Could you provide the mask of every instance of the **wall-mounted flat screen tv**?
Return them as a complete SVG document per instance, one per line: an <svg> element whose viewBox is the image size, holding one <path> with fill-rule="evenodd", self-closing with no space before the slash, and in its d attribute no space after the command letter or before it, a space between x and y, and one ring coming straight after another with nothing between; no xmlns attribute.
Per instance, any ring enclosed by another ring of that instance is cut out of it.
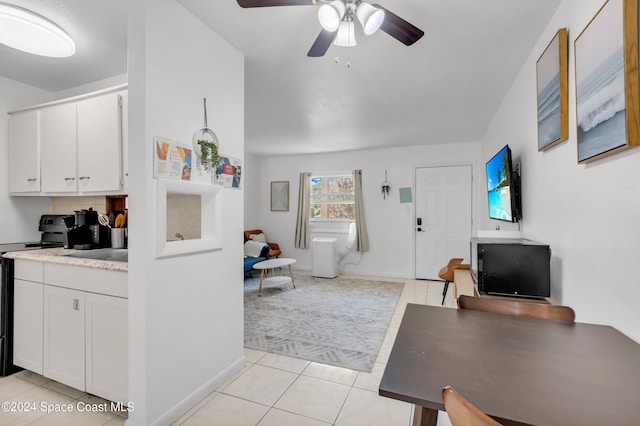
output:
<svg viewBox="0 0 640 426"><path fill-rule="evenodd" d="M506 145L486 163L486 175L488 191L488 196L489 218L511 222L516 222L521 218L520 205L520 193L519 176L513 171L511 151L508 145Z"/></svg>

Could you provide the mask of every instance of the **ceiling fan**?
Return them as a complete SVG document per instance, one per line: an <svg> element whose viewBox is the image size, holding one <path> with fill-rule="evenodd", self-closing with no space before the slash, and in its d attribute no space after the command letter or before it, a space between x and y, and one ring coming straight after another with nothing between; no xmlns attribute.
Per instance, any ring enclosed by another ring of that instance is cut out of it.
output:
<svg viewBox="0 0 640 426"><path fill-rule="evenodd" d="M308 5L320 5L318 16L322 29L306 56L313 57L320 57L325 54L332 42L339 46L355 46L354 27L354 21L356 17L361 23L365 34L369 35L380 29L404 44L408 46L412 45L424 35L423 31L378 4L371 4L361 0L237 0L239 5L244 8Z"/></svg>

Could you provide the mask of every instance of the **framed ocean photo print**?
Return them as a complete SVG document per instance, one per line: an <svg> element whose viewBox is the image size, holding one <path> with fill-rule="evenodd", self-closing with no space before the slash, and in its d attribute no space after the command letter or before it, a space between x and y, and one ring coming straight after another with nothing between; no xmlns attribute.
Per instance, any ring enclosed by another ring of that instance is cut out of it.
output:
<svg viewBox="0 0 640 426"><path fill-rule="evenodd" d="M289 181L271 181L271 211L282 211L284 212L289 211Z"/></svg>
<svg viewBox="0 0 640 426"><path fill-rule="evenodd" d="M547 47L536 63L537 97L538 141L538 150L542 151L550 148L569 138L568 112L568 53L567 28L561 28Z"/></svg>
<svg viewBox="0 0 640 426"><path fill-rule="evenodd" d="M576 103L578 163L587 163L640 144L640 96L638 86L638 0L608 0L589 23L575 41Z"/></svg>

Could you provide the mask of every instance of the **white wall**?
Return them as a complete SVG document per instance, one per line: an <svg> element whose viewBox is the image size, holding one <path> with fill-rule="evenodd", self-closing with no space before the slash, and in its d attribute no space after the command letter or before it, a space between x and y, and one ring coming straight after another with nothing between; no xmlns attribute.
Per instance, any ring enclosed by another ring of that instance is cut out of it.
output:
<svg viewBox="0 0 640 426"><path fill-rule="evenodd" d="M35 241L40 239L38 228L39 219L42 214L49 213L51 206L50 197L15 197L9 196L8 189L8 112L32 105L50 101L52 97L51 93L0 76L0 209L2 216L2 225L0 225L0 243Z"/></svg>
<svg viewBox="0 0 640 426"><path fill-rule="evenodd" d="M221 153L243 159L244 153L244 72L243 56L173 0L147 0L130 3L129 38L129 152L130 156L129 195L130 220L129 225L129 358L130 400L135 403L135 410L129 414L128 425L163 425L171 423L244 366L243 341L243 286L242 263L243 191L224 189L220 197L224 205L222 250L162 259L155 259L156 229L156 181L152 176L152 137L161 136L189 144L194 131L199 130L203 122L203 97L207 98L209 125L219 136Z"/></svg>
<svg viewBox="0 0 640 426"><path fill-rule="evenodd" d="M511 146L514 156L520 158L522 170L523 215L522 236L550 244L552 251L552 297L554 302L572 306L576 311L578 321L612 325L636 340L640 342L640 312L634 302L640 298L637 269L640 246L640 149L636 148L587 165L577 165L575 81L573 42L602 5L603 0L565 0L538 41L502 104L483 140L482 161L488 160L506 142ZM569 34L569 119L570 139L546 152L537 152L536 81L536 61L560 27L567 27ZM481 229L493 229L498 222L488 219L486 211L481 209ZM481 204L486 203L486 191L481 191ZM515 230L517 226L508 224L502 229Z"/></svg>
<svg viewBox="0 0 640 426"><path fill-rule="evenodd" d="M244 229L260 229L261 205L261 193L254 188L263 188L264 177L261 170L261 161L259 157L246 153L242 179L243 179L242 185L245 189L244 206L245 217L244 218Z"/></svg>
<svg viewBox="0 0 640 426"><path fill-rule="evenodd" d="M63 99L77 96L96 91L122 85L128 83L128 76L126 73L103 79L64 90L53 93L55 100Z"/></svg>
<svg viewBox="0 0 640 426"><path fill-rule="evenodd" d="M399 187L411 187L414 199L415 168L419 166L441 166L457 164L469 164L473 166L474 182L478 182L478 167L480 155L480 143L473 142L448 145L431 145L389 149L357 151L310 155L263 158L260 162L261 179L255 185L246 187L247 199L261 200L257 212L246 212L245 225L262 228L270 241L277 242L283 251L283 256L297 259L296 269L311 270L311 249L295 249L294 242L300 172L349 172L354 169L363 169L363 186L366 221L370 242L370 251L363 254L351 253L345 261L344 273L409 278L415 277L414 254L415 228L414 224L415 216L413 203L399 203ZM270 212L270 181L290 181L290 207L288 212ZM337 233L317 234L313 230L329 228L325 223L312 227L312 237L337 237L339 246L346 238L346 224ZM385 170L392 187L390 196L385 201L381 194L380 185L385 179Z"/></svg>

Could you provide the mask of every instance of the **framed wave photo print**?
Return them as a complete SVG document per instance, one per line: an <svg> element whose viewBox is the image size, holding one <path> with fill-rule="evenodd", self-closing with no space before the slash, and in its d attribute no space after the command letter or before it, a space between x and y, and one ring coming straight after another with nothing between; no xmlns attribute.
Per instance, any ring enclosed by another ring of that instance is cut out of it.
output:
<svg viewBox="0 0 640 426"><path fill-rule="evenodd" d="M542 151L548 149L569 138L568 109L568 52L567 29L562 27L556 34L536 63L537 97L538 132L538 150Z"/></svg>
<svg viewBox="0 0 640 426"><path fill-rule="evenodd" d="M638 85L638 0L608 0L575 40L576 103L578 163L587 163L640 144L640 95Z"/></svg>

